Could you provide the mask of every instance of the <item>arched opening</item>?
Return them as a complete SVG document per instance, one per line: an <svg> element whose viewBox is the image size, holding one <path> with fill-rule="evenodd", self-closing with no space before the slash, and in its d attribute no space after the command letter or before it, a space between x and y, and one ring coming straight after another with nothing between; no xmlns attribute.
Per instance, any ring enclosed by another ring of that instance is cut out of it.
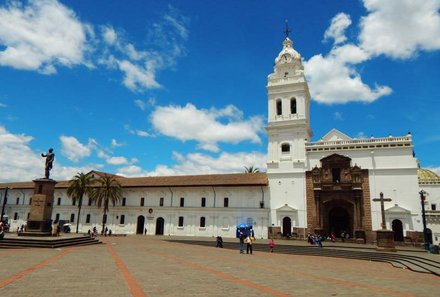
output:
<svg viewBox="0 0 440 297"><path fill-rule="evenodd" d="M296 114L297 112L297 105L296 98L292 98L290 102L290 108L291 114Z"/></svg>
<svg viewBox="0 0 440 297"><path fill-rule="evenodd" d="M279 98L276 102L276 114L279 115L277 116L282 115L282 103L280 99Z"/></svg>
<svg viewBox="0 0 440 297"><path fill-rule="evenodd" d="M163 235L164 233L164 219L162 217L158 217L156 221L156 230L155 234L158 235Z"/></svg>
<svg viewBox="0 0 440 297"><path fill-rule="evenodd" d="M283 220L283 230L282 232L283 236L288 237L292 236L291 235L291 229L292 231L291 224L291 219L288 217L284 217Z"/></svg>
<svg viewBox="0 0 440 297"><path fill-rule="evenodd" d="M141 215L137 217L137 223L136 234L143 234L144 231L145 217Z"/></svg>
<svg viewBox="0 0 440 297"><path fill-rule="evenodd" d="M289 153L290 151L290 144L286 143L284 143L281 145L281 149L282 153Z"/></svg>
<svg viewBox="0 0 440 297"><path fill-rule="evenodd" d="M397 219L396 219L392 221L392 229L394 232L394 240L397 241L401 242L404 241L403 230L403 225L401 221Z"/></svg>
<svg viewBox="0 0 440 297"><path fill-rule="evenodd" d="M336 237L340 237L344 232L345 236L347 233L351 238L352 236L352 230L350 220L350 216L347 210L343 207L333 207L329 212L328 218L329 220L329 231L334 233Z"/></svg>

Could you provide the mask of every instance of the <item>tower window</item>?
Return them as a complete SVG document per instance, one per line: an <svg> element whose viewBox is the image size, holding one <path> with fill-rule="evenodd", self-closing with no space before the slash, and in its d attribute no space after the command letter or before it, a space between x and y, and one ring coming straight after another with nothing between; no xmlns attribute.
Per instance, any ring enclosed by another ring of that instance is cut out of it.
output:
<svg viewBox="0 0 440 297"><path fill-rule="evenodd" d="M143 196L140 201L140 206L144 206L145 199Z"/></svg>
<svg viewBox="0 0 440 297"><path fill-rule="evenodd" d="M183 227L184 221L184 217L182 216L180 216L178 220L178 227Z"/></svg>
<svg viewBox="0 0 440 297"><path fill-rule="evenodd" d="M182 196L180 199L180 207L184 207L184 199Z"/></svg>
<svg viewBox="0 0 440 297"><path fill-rule="evenodd" d="M290 144L286 143L285 143L281 145L281 149L282 153L289 153L290 151Z"/></svg>
<svg viewBox="0 0 440 297"><path fill-rule="evenodd" d="M70 217L70 221L71 223L74 222L75 218L75 214L72 213Z"/></svg>
<svg viewBox="0 0 440 297"><path fill-rule="evenodd" d="M126 206L126 198L124 198L126 197L122 198L122 206Z"/></svg>
<svg viewBox="0 0 440 297"><path fill-rule="evenodd" d="M91 215L89 214L87 214L86 217L86 223L90 223L91 219Z"/></svg>
<svg viewBox="0 0 440 297"><path fill-rule="evenodd" d="M120 218L120 223L121 225L125 224L125 215L121 215Z"/></svg>
<svg viewBox="0 0 440 297"><path fill-rule="evenodd" d="M201 199L201 207L206 207L206 199L207 198L203 197Z"/></svg>
<svg viewBox="0 0 440 297"><path fill-rule="evenodd" d="M224 207L229 207L229 199L230 198L226 197L224 199Z"/></svg>
<svg viewBox="0 0 440 297"><path fill-rule="evenodd" d="M431 204L431 210L435 211L436 209L436 204Z"/></svg>
<svg viewBox="0 0 440 297"><path fill-rule="evenodd" d="M164 198L162 197L160 197L159 206L162 207L164 206Z"/></svg>
<svg viewBox="0 0 440 297"><path fill-rule="evenodd" d="M18 196L16 199L16 205L19 205L19 201L20 199Z"/></svg>
<svg viewBox="0 0 440 297"><path fill-rule="evenodd" d="M341 178L340 175L340 168L332 168L332 175L333 183L340 183Z"/></svg>
<svg viewBox="0 0 440 297"><path fill-rule="evenodd" d="M201 228L205 227L205 221L206 221L205 217L201 217L200 220L200 227L203 227Z"/></svg>
<svg viewBox="0 0 440 297"><path fill-rule="evenodd" d="M277 115L282 115L282 103L280 99L279 98L276 102L276 109Z"/></svg>
<svg viewBox="0 0 440 297"><path fill-rule="evenodd" d="M296 114L297 112L297 105L296 98L292 98L294 99L291 99L290 104L290 108L291 114Z"/></svg>
<svg viewBox="0 0 440 297"><path fill-rule="evenodd" d="M61 197L58 197L57 200L57 205L61 205Z"/></svg>

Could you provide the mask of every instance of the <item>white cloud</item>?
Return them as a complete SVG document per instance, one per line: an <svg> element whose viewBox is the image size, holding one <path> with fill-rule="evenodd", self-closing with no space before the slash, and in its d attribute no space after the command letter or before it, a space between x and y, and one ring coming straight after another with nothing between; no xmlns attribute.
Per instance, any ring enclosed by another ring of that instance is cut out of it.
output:
<svg viewBox="0 0 440 297"><path fill-rule="evenodd" d="M347 39L345 35L345 29L351 25L351 20L350 16L344 13L339 13L332 19L330 27L325 31L324 38L325 40L332 39L334 40L334 44L338 44L343 42Z"/></svg>
<svg viewBox="0 0 440 297"><path fill-rule="evenodd" d="M440 175L440 167L427 167L424 169L428 169L434 172L439 175Z"/></svg>
<svg viewBox="0 0 440 297"><path fill-rule="evenodd" d="M102 29L102 33L103 39L107 44L112 45L116 44L117 42L118 37L116 32L113 27L107 26L103 26Z"/></svg>
<svg viewBox="0 0 440 297"><path fill-rule="evenodd" d="M431 51L440 49L440 0L389 0L385 1L371 0L364 0L364 5L368 11L367 15L361 18L358 44L350 43L339 46L338 44L346 41L345 31L351 23L350 17L344 13L340 13L333 18L330 26L325 33L325 39L333 38L335 42L332 49L327 55L317 54L304 63L306 75L309 81L311 94L314 100L325 104L345 103L353 101L366 102L372 102L381 97L391 94L392 90L389 86L383 86L378 83L370 86L363 82L361 76L356 67L360 64L372 59L379 55L384 55L394 58L405 59L413 57L421 50Z"/></svg>
<svg viewBox="0 0 440 297"><path fill-rule="evenodd" d="M135 99L137 100L134 100L135 105L141 109L143 111L144 111L146 107L146 103L143 101L139 99Z"/></svg>
<svg viewBox="0 0 440 297"><path fill-rule="evenodd" d="M440 49L440 0L389 0L385 1L371 0L364 0L364 5L370 14L362 18L360 24L361 32L359 36L360 46L372 55L379 55L383 54L393 58L405 59L414 56L418 51L422 50L431 51Z"/></svg>
<svg viewBox="0 0 440 297"><path fill-rule="evenodd" d="M7 107L7 105L3 103L0 103L0 107L3 108Z"/></svg>
<svg viewBox="0 0 440 297"><path fill-rule="evenodd" d="M29 180L44 176L44 160L38 154L33 152L29 147L30 142L33 140L33 137L21 134L13 134L6 130L5 126L0 126L0 179L3 181L18 181Z"/></svg>
<svg viewBox="0 0 440 297"><path fill-rule="evenodd" d="M71 67L78 64L87 64L84 60L84 54L87 49L86 42L89 27L80 22L73 11L56 1L31 1L27 5L23 5L18 2L10 2L0 10L0 44L5 47L0 53L0 65L26 70L35 70L45 74L51 74L56 72L56 66L59 65Z"/></svg>
<svg viewBox="0 0 440 297"><path fill-rule="evenodd" d="M40 156L41 152L35 152L30 148L30 144L34 137L21 134L13 134L0 125L0 166L3 170L0 170L0 179L2 182L15 181L28 181L45 176L44 175L44 166L45 159ZM87 172L93 169L99 168L100 164L93 164L80 167L75 167L63 166L57 161L57 157L55 157L54 166L50 173L51 178L58 180L66 180L71 178L78 172Z"/></svg>
<svg viewBox="0 0 440 297"><path fill-rule="evenodd" d="M153 136L149 133L145 131L141 130L134 130L134 134L141 137L151 137Z"/></svg>
<svg viewBox="0 0 440 297"><path fill-rule="evenodd" d="M335 120L339 120L342 121L343 119L342 113L340 112L335 112L333 113L333 117Z"/></svg>
<svg viewBox="0 0 440 297"><path fill-rule="evenodd" d="M148 49L139 50L124 38L123 30L117 30L108 25L101 27L101 37L104 41L104 49L101 57L98 61L100 64L111 69L119 69L123 74L123 85L134 92L143 92L149 89L161 88L161 84L157 81L156 77L157 71L176 66L176 59L186 54L184 45L189 33L187 26L188 21L178 10L169 5L167 11L161 16L160 20L150 26L147 35L149 39L145 42L148 46Z"/></svg>
<svg viewBox="0 0 440 297"><path fill-rule="evenodd" d="M113 148L116 147L121 147L125 145L122 143L118 143L117 140L113 139L111 141L111 145Z"/></svg>
<svg viewBox="0 0 440 297"><path fill-rule="evenodd" d="M367 102L371 102L385 95L389 95L392 91L388 86L375 85L373 89L363 82L360 75L353 65L359 63L367 58L359 48L352 45L348 44L333 49L328 56L316 55L304 63L312 97L319 102L328 104L337 103L345 103L353 101Z"/></svg>
<svg viewBox="0 0 440 297"><path fill-rule="evenodd" d="M94 141L89 141L89 145L84 145L79 142L75 137L71 136L64 136L64 135L60 137L61 145L62 145L61 150L62 154L70 160L74 162L77 162L86 157L90 156L92 151L91 148L95 145Z"/></svg>
<svg viewBox="0 0 440 297"><path fill-rule="evenodd" d="M205 174L226 173L240 173L244 172L244 167L254 166L265 172L266 167L266 155L258 152L253 152L225 153L221 153L219 156L215 157L205 154L195 153L184 155L173 151L173 157L176 162L174 166L159 165L152 171L147 171L138 166L133 165L120 168L117 174L118 174L130 177L137 176L160 176L183 175Z"/></svg>
<svg viewBox="0 0 440 297"><path fill-rule="evenodd" d="M118 156L120 157L110 157L106 159L106 161L108 164L115 165L123 165L129 163L129 161L124 157Z"/></svg>
<svg viewBox="0 0 440 297"><path fill-rule="evenodd" d="M145 67L142 65L137 65L127 60L117 61L119 68L125 75L123 80L123 84L129 89L133 91L141 91L145 89L149 89L158 88L162 86L158 83L155 78L155 69L148 65Z"/></svg>
<svg viewBox="0 0 440 297"><path fill-rule="evenodd" d="M218 151L217 142L231 143L234 144L244 141L250 141L257 144L261 141L258 134L263 132L263 118L258 116L252 117L246 120L242 120L242 112L232 105L219 110L214 108L208 110L202 109L198 109L193 105L189 103L185 106L159 106L151 113L151 121L155 129L162 134L176 138L182 141L194 140L199 142L199 148L207 149L211 151Z"/></svg>

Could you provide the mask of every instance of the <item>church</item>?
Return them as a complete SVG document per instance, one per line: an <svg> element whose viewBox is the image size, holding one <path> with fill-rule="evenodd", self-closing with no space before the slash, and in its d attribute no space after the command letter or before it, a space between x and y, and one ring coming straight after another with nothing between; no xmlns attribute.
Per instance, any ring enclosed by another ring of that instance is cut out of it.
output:
<svg viewBox="0 0 440 297"><path fill-rule="evenodd" d="M407 238L417 238L423 229L421 190L426 194L424 204L428 226L434 243L438 244L440 236L440 177L429 170L420 169L414 154L411 134L376 138L353 138L334 128L316 141L312 141L313 134L310 119L310 96L301 56L294 48L292 40L286 37L267 82L268 102L268 122L266 128L268 138L267 173L248 173L128 178L116 175L123 188L123 197L117 206L111 207L106 218L107 226L115 234L134 234L213 237L236 237L236 226L244 224L252 227L257 238L281 237L288 238L294 237L303 238L309 233L333 234L367 242L375 241L375 230L382 229L382 216L380 198L384 197L385 228L394 231L394 240L403 242ZM25 223L29 214L34 185L31 181L0 184L1 194L5 197L5 189L9 189L7 202L2 198L5 211L13 230ZM67 195L68 181L58 181L55 188L52 215L53 220L75 224L78 208ZM81 213L79 232L85 232L102 223L102 211L86 198ZM93 177L98 178L109 173L92 171Z"/></svg>

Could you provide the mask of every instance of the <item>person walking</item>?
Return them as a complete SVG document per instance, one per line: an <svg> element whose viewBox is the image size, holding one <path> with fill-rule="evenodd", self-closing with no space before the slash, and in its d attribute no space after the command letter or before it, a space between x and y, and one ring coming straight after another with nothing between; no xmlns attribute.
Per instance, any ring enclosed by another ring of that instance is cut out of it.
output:
<svg viewBox="0 0 440 297"><path fill-rule="evenodd" d="M248 237L247 237L245 241L246 241L247 245L246 252L248 254L250 253L252 256L253 252L253 246L252 248L253 243L254 239L255 241L254 236L253 238L251 231Z"/></svg>
<svg viewBox="0 0 440 297"><path fill-rule="evenodd" d="M240 254L244 254L244 243L245 237L243 232L241 230L239 234L240 248Z"/></svg>
<svg viewBox="0 0 440 297"><path fill-rule="evenodd" d="M273 239L271 238L269 241L268 245L269 245L270 252L273 253L275 247L275 243Z"/></svg>

